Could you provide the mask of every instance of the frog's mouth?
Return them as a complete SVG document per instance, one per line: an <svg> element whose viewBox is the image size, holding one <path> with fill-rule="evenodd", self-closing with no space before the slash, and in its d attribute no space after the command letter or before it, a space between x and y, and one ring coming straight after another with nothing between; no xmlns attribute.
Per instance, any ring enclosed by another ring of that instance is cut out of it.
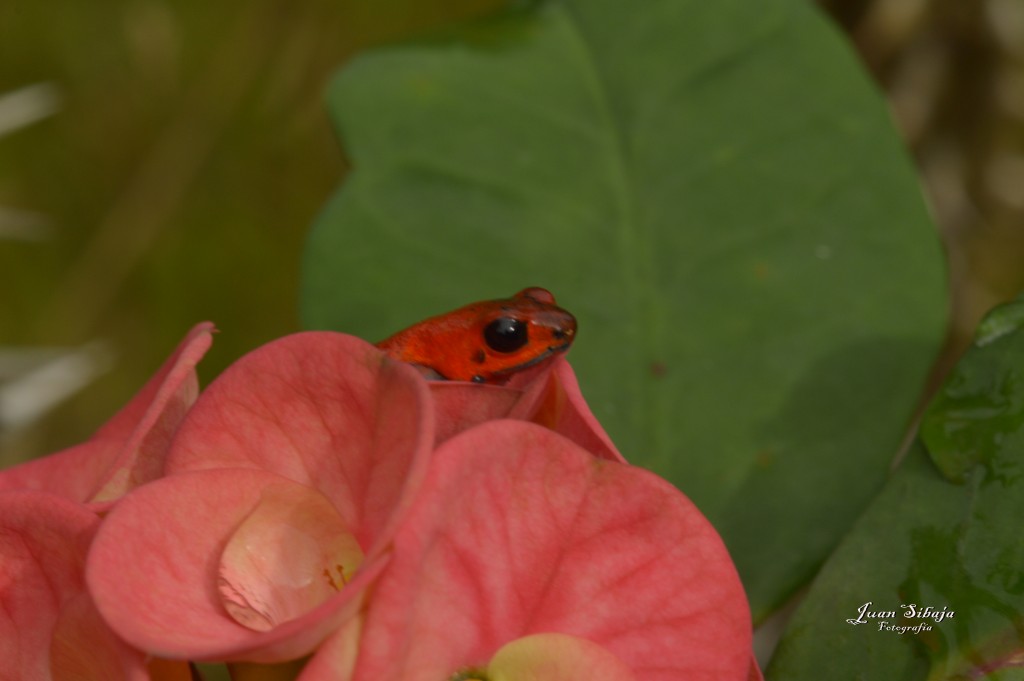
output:
<svg viewBox="0 0 1024 681"><path fill-rule="evenodd" d="M571 345L571 340L560 345L549 347L537 356L527 361L502 370L492 372L492 376L503 381L508 380L512 375L536 365L556 355L567 351ZM427 380L444 381L452 381L432 367L420 364L412 363L411 365L419 371ZM483 377L475 377L469 381L480 383L484 382Z"/></svg>
<svg viewBox="0 0 1024 681"><path fill-rule="evenodd" d="M503 378L531 367L540 363L555 355L560 354L568 350L571 345L571 340L556 346L548 347L546 350L535 357L527 361L502 370L493 372L494 376Z"/></svg>

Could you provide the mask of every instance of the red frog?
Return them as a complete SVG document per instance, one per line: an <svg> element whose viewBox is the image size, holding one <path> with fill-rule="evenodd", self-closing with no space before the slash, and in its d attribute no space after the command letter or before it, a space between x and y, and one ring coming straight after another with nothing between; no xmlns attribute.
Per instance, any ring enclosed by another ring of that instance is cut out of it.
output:
<svg viewBox="0 0 1024 681"><path fill-rule="evenodd" d="M478 302L418 323L376 344L382 350L392 358L419 366L433 378L494 384L503 384L515 373L538 364L568 350L574 339L577 326L574 316L556 305L554 296L544 288L532 287L521 291L511 298Z"/></svg>

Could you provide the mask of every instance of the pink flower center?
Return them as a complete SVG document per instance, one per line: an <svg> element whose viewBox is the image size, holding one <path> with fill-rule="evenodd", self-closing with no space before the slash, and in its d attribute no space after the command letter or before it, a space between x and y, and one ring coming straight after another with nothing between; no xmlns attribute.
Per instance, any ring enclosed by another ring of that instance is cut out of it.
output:
<svg viewBox="0 0 1024 681"><path fill-rule="evenodd" d="M259 502L244 519L229 539L221 555L217 587L223 607L234 620L250 629L266 631L309 612L342 589L362 563L364 554L351 530L331 503L316 490L296 484L281 484L268 487Z"/></svg>
<svg viewBox="0 0 1024 681"><path fill-rule="evenodd" d="M448 681L637 681L633 671L615 655L605 648L589 640L561 633L542 633L519 638L505 645L496 652L485 669L471 668L461 670L450 677Z"/></svg>

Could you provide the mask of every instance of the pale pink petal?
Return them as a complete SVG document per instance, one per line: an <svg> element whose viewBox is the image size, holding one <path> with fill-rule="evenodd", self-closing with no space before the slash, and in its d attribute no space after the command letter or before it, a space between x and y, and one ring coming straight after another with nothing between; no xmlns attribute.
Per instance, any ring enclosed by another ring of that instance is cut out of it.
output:
<svg viewBox="0 0 1024 681"><path fill-rule="evenodd" d="M121 450L117 444L106 440L91 440L52 454L0 471L0 492L15 490L32 490L48 492L76 502L84 502L91 498Z"/></svg>
<svg viewBox="0 0 1024 681"><path fill-rule="evenodd" d="M199 388L195 367L212 344L213 324L205 321L193 327L161 369L119 413L98 432L97 438L121 441L120 452L92 501L99 502L113 501L137 486L160 477L163 472L164 460L171 439L186 413L198 396Z"/></svg>
<svg viewBox="0 0 1024 681"><path fill-rule="evenodd" d="M168 472L230 467L263 469L322 490L365 548L372 537L384 543L421 476L434 440L433 417L427 384L412 367L390 360L375 347L355 337L329 332L307 332L282 338L253 351L231 366L205 390L180 426L167 461Z"/></svg>
<svg viewBox="0 0 1024 681"><path fill-rule="evenodd" d="M535 422L563 435L599 458L621 462L625 460L592 412L584 399L574 372L564 357L559 357L551 366L549 371L540 375L525 387L523 397L512 411L509 417Z"/></svg>
<svg viewBox="0 0 1024 681"><path fill-rule="evenodd" d="M551 428L600 458L626 463L626 461L591 411L581 392L576 376L569 363L563 360L554 365L553 375L556 382L565 395L566 405Z"/></svg>
<svg viewBox="0 0 1024 681"><path fill-rule="evenodd" d="M487 421L508 417L523 395L521 390L501 386L455 381L430 381L428 385L433 399L436 419L435 443L438 444L471 427Z"/></svg>
<svg viewBox="0 0 1024 681"><path fill-rule="evenodd" d="M268 631L284 622L307 613L337 593L352 577L363 561L364 555L353 534L327 499L311 488L294 484L265 486L257 504L232 533L221 555L218 584L224 607L235 620L251 629Z"/></svg>
<svg viewBox="0 0 1024 681"><path fill-rule="evenodd" d="M622 462L626 461L590 410L581 392L573 370L563 356L553 361L514 375L507 385L499 386L460 382L430 381L429 385L435 402L437 429L435 440L438 444L471 427L489 420L512 418L534 422L562 434L600 458Z"/></svg>
<svg viewBox="0 0 1024 681"><path fill-rule="evenodd" d="M747 679L750 657L750 618L745 596L730 558L716 532L694 506L672 486L645 470L597 459L564 438L538 426L515 421L496 421L473 428L447 442L435 453L431 469L408 519L395 538L392 561L370 600L353 679L357 681L416 681L448 677L465 666L483 666L503 644L533 633L560 632L588 639L607 649L645 680L695 679L721 681Z"/></svg>
<svg viewBox="0 0 1024 681"><path fill-rule="evenodd" d="M147 678L143 655L117 639L100 618L84 587L83 565L88 548L100 519L84 507L57 496L33 491L0 492L0 654L6 679L90 679L142 681Z"/></svg>
<svg viewBox="0 0 1024 681"><path fill-rule="evenodd" d="M107 627L87 593L83 592L71 598L63 607L56 623L50 649L51 681L192 681L192 676L187 662L156 660L130 648Z"/></svg>
<svg viewBox="0 0 1024 681"><path fill-rule="evenodd" d="M114 631L134 646L168 658L277 662L306 654L359 607L361 592L376 576L387 558L367 562L337 593L329 586L342 580L333 572L351 546L333 533L347 527L337 511L319 492L275 474L253 469L220 469L182 473L164 478L131 492L113 507L96 536L87 566L87 581L97 605ZM260 614L270 626L254 627L241 624L238 610L226 602L237 597L234 607L246 599L252 615ZM305 589L318 582L328 589Z"/></svg>
<svg viewBox="0 0 1024 681"><path fill-rule="evenodd" d="M306 665L297 681L331 681L339 679L350 681L358 654L364 622L364 614L360 613L347 621L318 647L317 651Z"/></svg>
<svg viewBox="0 0 1024 681"><path fill-rule="evenodd" d="M161 368L129 403L123 408L88 441L57 453L0 472L0 489L33 489L47 491L77 501L110 502L131 488L160 476L169 438L199 391L194 367L212 343L213 324L201 323L193 328Z"/></svg>

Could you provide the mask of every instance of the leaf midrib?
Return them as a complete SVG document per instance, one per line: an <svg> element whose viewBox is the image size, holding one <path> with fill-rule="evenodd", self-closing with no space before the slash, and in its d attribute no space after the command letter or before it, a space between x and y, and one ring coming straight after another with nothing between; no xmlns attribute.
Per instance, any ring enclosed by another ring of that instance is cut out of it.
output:
<svg viewBox="0 0 1024 681"><path fill-rule="evenodd" d="M627 307L640 322L641 331L636 339L629 339L640 360L663 357L664 335L663 317L654 303L657 289L649 236L638 213L636 185L629 161L627 127L614 113L609 79L601 70L593 48L574 9L569 4L561 4L554 11L563 15L572 48L576 51L583 75L593 94L597 106L595 113L607 143L607 172L613 205L617 208L612 230L617 239L619 268L618 273L622 283ZM640 370L629 374L628 386L621 386L627 398L624 405L634 433L644 433L644 441L640 445L645 451L662 451L667 444L667 420L661 412L665 401L657 399Z"/></svg>

